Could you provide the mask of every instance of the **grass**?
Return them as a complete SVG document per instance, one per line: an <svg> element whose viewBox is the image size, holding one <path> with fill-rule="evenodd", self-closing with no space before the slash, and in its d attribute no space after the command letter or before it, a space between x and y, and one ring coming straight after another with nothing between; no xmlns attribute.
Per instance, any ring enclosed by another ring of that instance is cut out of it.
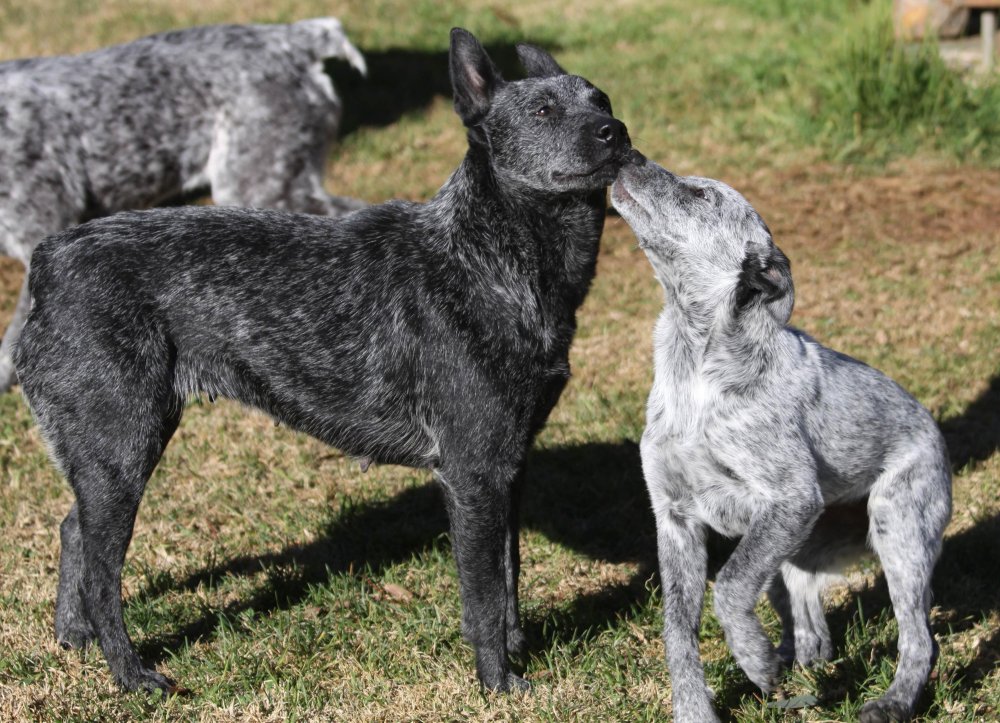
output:
<svg viewBox="0 0 1000 723"><path fill-rule="evenodd" d="M523 38L550 47L563 65L606 89L642 150L679 172L718 176L738 186L756 204L794 264L798 301L793 321L828 344L880 367L915 393L940 420L955 467L955 513L934 582L933 624L942 655L920 711L923 720L986 720L1000 715L1000 620L996 580L1000 579L1000 276L998 100L995 83L967 83L941 67L931 49L894 50L885 33L886 3L774 0L615 2L538 0L509 7L487 2L260 0L246 2L0 1L2 57L80 51L170 27L217 21L278 21L333 12L369 58L370 77L362 81L338 63L329 67L347 107L341 143L332 152L329 188L377 201L393 196L420 199L432 194L463 155L464 135L449 105L446 66L447 29L458 23L479 33L507 73L517 72L509 45ZM0 716L18 720L172 719L211 720L654 720L670 714L670 680L663 660L653 527L636 452L650 377L650 330L661 303L657 286L626 225L612 216L573 352L574 378L532 453L524 510L522 600L531 649L524 663L536 690L528 697L481 696L475 687L471 649L459 638L457 582L439 495L424 473L379 466L364 474L335 451L228 403L192 403L146 494L125 571L126 618L141 652L195 693L166 701L116 693L99 652L66 653L53 643L51 629L58 558L58 525L72 497L49 462L19 394L0 395ZM858 567L827 601L837 658L819 671L792 671L779 698L761 700L728 655L707 598L701 648L718 704L734 721L847 720L892 680L896 632L878 567ZM8 319L21 273L13 261L0 262L0 322ZM728 547L716 540L712 564L721 565ZM770 633L779 633L773 613L761 605ZM777 708L781 700L805 702L805 708Z"/></svg>

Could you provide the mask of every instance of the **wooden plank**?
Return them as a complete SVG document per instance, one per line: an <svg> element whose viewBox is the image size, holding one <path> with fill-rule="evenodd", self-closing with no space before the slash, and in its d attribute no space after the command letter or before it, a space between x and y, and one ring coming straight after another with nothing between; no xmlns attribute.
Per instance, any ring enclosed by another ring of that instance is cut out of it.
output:
<svg viewBox="0 0 1000 723"><path fill-rule="evenodd" d="M981 20L981 27L983 54L983 68L985 72L992 72L995 59L995 41L997 26L997 14L995 10L987 10L982 13Z"/></svg>
<svg viewBox="0 0 1000 723"><path fill-rule="evenodd" d="M1000 0L958 0L957 5L972 9L993 8L1000 8Z"/></svg>

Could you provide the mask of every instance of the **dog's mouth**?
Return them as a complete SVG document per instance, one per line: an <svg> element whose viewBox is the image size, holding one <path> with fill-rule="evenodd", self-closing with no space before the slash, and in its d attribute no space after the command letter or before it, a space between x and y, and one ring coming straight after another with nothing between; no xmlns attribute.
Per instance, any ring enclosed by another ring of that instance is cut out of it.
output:
<svg viewBox="0 0 1000 723"><path fill-rule="evenodd" d="M571 173L553 172L552 176L553 180L559 181L574 180L580 180L592 178L600 174L604 171L613 171L616 175L623 164L625 159L611 157L599 163L588 171L577 173Z"/></svg>
<svg viewBox="0 0 1000 723"><path fill-rule="evenodd" d="M611 185L611 198L613 207L620 212L631 225L637 215L642 221L651 219L651 214L637 198L629 191L623 178L619 175L618 179Z"/></svg>

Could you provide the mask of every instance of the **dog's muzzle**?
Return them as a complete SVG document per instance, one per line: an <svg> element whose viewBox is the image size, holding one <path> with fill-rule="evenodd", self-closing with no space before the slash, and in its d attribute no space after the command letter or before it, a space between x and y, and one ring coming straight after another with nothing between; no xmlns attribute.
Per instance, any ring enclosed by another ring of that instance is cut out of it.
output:
<svg viewBox="0 0 1000 723"><path fill-rule="evenodd" d="M647 159L641 152L634 148L630 148L626 155L624 162L629 165L639 166L640 167L646 165Z"/></svg>

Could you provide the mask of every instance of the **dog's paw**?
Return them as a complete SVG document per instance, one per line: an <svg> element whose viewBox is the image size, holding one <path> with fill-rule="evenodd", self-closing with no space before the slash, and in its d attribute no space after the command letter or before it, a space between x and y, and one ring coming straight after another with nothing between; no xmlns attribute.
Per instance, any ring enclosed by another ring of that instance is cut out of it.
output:
<svg viewBox="0 0 1000 723"><path fill-rule="evenodd" d="M181 688L171 679L150 668L140 668L115 677L116 681L123 690L130 691L144 691L152 693L159 691L163 696L186 693L185 689Z"/></svg>
<svg viewBox="0 0 1000 723"><path fill-rule="evenodd" d="M711 690L706 688L705 695L691 694L690 689L686 694L675 690L672 697L673 719L676 723L718 723L719 719L712 704L713 694Z"/></svg>
<svg viewBox="0 0 1000 723"><path fill-rule="evenodd" d="M485 681L481 682L482 688L486 691L497 693L505 693L528 692L531 688L531 684L526 680L513 672L509 672L499 680L493 683Z"/></svg>
<svg viewBox="0 0 1000 723"><path fill-rule="evenodd" d="M808 634L797 634L794 646L795 661L804 668L808 668L821 666L832 658L832 646L829 640L812 633Z"/></svg>
<svg viewBox="0 0 1000 723"><path fill-rule="evenodd" d="M96 641L97 635L89 621L78 618L71 623L61 623L57 619L56 630L56 641L64 650L83 649L90 643Z"/></svg>
<svg viewBox="0 0 1000 723"><path fill-rule="evenodd" d="M531 691L531 683L525 679L513 673L509 673L507 677L507 692L516 692L525 693Z"/></svg>
<svg viewBox="0 0 1000 723"><path fill-rule="evenodd" d="M674 723L720 723L720 720L715 711L710 708L706 710L685 712L674 707Z"/></svg>
<svg viewBox="0 0 1000 723"><path fill-rule="evenodd" d="M743 669L748 678L766 695L772 692L780 683L782 667L780 658L776 651L772 648L769 655L746 659L740 662Z"/></svg>
<svg viewBox="0 0 1000 723"><path fill-rule="evenodd" d="M908 721L911 717L910 707L900 702L882 698L868 702L862 706L859 715L859 723L884 723Z"/></svg>

